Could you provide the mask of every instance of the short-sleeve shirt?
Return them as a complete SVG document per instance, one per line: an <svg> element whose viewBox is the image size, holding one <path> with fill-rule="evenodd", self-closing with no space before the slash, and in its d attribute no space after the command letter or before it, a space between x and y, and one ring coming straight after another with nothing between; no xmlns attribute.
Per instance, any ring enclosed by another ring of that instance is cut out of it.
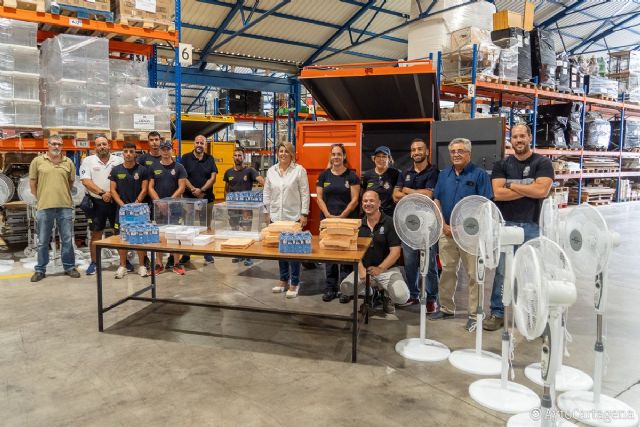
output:
<svg viewBox="0 0 640 427"><path fill-rule="evenodd" d="M537 153L534 153L523 161L518 160L515 156L511 155L504 159L495 163L491 177L493 179L498 179L502 178L507 180L507 182L523 184L531 184L538 178L543 177L554 178L554 172L551 160ZM519 199L510 201L497 201L496 203L506 221L533 223L538 223L543 199L524 197Z"/></svg>
<svg viewBox="0 0 640 427"><path fill-rule="evenodd" d="M350 169L345 170L341 175L336 175L331 172L331 169L327 169L319 175L316 186L323 188L323 199L331 215L340 215L351 201L351 186L360 185L360 180L354 171ZM357 218L358 212L357 207L349 215L350 218ZM321 212L321 218L325 217Z"/></svg>
<svg viewBox="0 0 640 427"><path fill-rule="evenodd" d="M44 154L33 159L29 168L29 178L32 180L37 180L37 209L64 208L73 208L74 205L71 196L71 186L75 178L75 166L72 160L67 157L63 156L60 162L56 165L49 159L48 154Z"/></svg>
<svg viewBox="0 0 640 427"><path fill-rule="evenodd" d="M154 164L159 162L161 158L161 156L154 156L149 153L144 153L142 154L137 156L136 161L139 164L146 167L149 170L151 170Z"/></svg>
<svg viewBox="0 0 640 427"><path fill-rule="evenodd" d="M174 192L178 189L179 183L179 179L187 178L187 174L185 168L180 164L173 162L169 165L164 165L158 162L154 165L151 171L151 177L154 181L154 189L160 198L171 197Z"/></svg>
<svg viewBox="0 0 640 427"><path fill-rule="evenodd" d="M123 163L112 168L109 178L112 181L116 183L116 189L117 193L124 203L135 203L136 199L142 190L143 181L150 179L149 170L145 167L137 164L131 169L125 167Z"/></svg>
<svg viewBox="0 0 640 427"><path fill-rule="evenodd" d="M217 173L218 170L213 157L207 153L203 153L202 159L197 159L193 152L190 152L181 157L181 163L185 168L189 182L197 188L201 188L211 177L212 173ZM213 188L209 188L205 193L205 196L209 202L214 200ZM187 188L183 197L196 198Z"/></svg>
<svg viewBox="0 0 640 427"><path fill-rule="evenodd" d="M112 168L123 163L124 161L122 157L111 154L110 155L106 162L102 162L97 155L92 155L88 156L82 161L80 169L80 179L91 179L102 191L107 192L110 190L110 176ZM100 196L92 192L88 193L95 198L99 198Z"/></svg>
<svg viewBox="0 0 640 427"><path fill-rule="evenodd" d="M408 188L416 190L425 189L433 190L435 188L438 178L439 173L438 169L431 165L430 165L418 173L413 167L400 173L396 184L396 188Z"/></svg>
<svg viewBox="0 0 640 427"><path fill-rule="evenodd" d="M391 247L401 246L401 242L395 230L392 217L381 213L380 219L372 231L368 226L366 216L362 220L358 235L360 237L368 237L372 238L372 243L363 257L362 262L365 268L372 266L379 266L389 254Z"/></svg>
<svg viewBox="0 0 640 427"><path fill-rule="evenodd" d="M439 174L438 181L434 190L434 199L439 200L442 208L442 213L446 224L450 224L450 219L454 206L465 197L472 195L478 195L486 197L488 199L493 199L493 193L490 178L487 172L470 162L461 172L459 176L455 171L452 165L446 168Z"/></svg>
<svg viewBox="0 0 640 427"><path fill-rule="evenodd" d="M372 190L377 192L380 198L381 204L381 210L388 215L393 215L395 207L395 203L393 199L393 194L394 188L397 182L400 171L394 168L389 167L384 173L380 175L373 169L365 172L362 177L362 192Z"/></svg>
<svg viewBox="0 0 640 427"><path fill-rule="evenodd" d="M239 170L232 167L225 171L223 179L227 184L229 192L250 191L259 174L253 167L245 167Z"/></svg>

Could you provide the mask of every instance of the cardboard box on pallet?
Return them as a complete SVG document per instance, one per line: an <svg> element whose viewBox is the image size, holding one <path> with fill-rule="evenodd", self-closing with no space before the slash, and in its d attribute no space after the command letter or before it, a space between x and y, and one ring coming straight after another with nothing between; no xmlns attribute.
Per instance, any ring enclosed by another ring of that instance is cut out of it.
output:
<svg viewBox="0 0 640 427"><path fill-rule="evenodd" d="M169 26L174 25L175 15L175 4L174 0L111 0L111 6L116 15L116 21L120 22L124 21L143 22L161 24Z"/></svg>
<svg viewBox="0 0 640 427"><path fill-rule="evenodd" d="M110 0L63 0L55 1L47 0L46 5L46 10L50 11L52 4L63 5L67 5L92 10L107 11L111 11Z"/></svg>

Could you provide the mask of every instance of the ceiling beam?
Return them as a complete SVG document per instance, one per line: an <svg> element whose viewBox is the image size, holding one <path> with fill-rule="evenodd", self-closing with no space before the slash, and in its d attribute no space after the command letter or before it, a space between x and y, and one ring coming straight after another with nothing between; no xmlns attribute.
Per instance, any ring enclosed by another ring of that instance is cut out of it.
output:
<svg viewBox="0 0 640 427"><path fill-rule="evenodd" d="M576 13L575 9L580 6L584 4L586 0L576 0L572 5L568 6L564 6L564 8L537 25L537 27L544 29L548 28L571 13Z"/></svg>
<svg viewBox="0 0 640 427"><path fill-rule="evenodd" d="M334 42L359 19L369 10L375 5L376 0L368 0L365 4L361 5L360 9L349 18L342 26L342 27L332 34L319 48L304 61L303 66L309 65L315 61L322 52L323 52Z"/></svg>
<svg viewBox="0 0 640 427"><path fill-rule="evenodd" d="M381 7L373 6L371 9L381 13L397 17L404 19L408 19L410 18L409 14L404 13L391 10ZM359 6L364 6L365 3L355 0L339 0L343 3Z"/></svg>
<svg viewBox="0 0 640 427"><path fill-rule="evenodd" d="M203 69L206 64L204 60L209 53L213 50L212 48L226 29L228 25L235 16L239 10L243 7L243 0L236 0L236 3L232 5L232 9L228 12L223 21L202 49L203 55L201 56L201 60L198 65Z"/></svg>
<svg viewBox="0 0 640 427"><path fill-rule="evenodd" d="M622 20L609 27L605 30L597 34L592 34L584 40L571 48L570 53L575 54L577 50L586 46L590 46L596 42L614 33L621 27L631 21L639 17L640 17L640 12L637 13Z"/></svg>

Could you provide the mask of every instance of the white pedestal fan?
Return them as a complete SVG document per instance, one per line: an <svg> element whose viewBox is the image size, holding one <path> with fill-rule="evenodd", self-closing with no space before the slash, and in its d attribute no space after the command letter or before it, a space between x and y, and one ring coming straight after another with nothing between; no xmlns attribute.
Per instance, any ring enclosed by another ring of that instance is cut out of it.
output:
<svg viewBox="0 0 640 427"><path fill-rule="evenodd" d="M395 350L405 358L416 361L433 362L446 360L451 351L442 343L432 340L426 339L426 297L425 293L427 272L429 268L429 250L438 240L442 232L443 225L442 216L436 204L427 196L415 193L406 196L400 200L395 209L393 220L396 231L401 240L408 246L416 250L420 250L420 273L421 277L420 304L420 337L401 340L396 345Z"/></svg>
<svg viewBox="0 0 640 427"><path fill-rule="evenodd" d="M540 409L521 413L510 418L507 425L511 427L516 426L571 426L575 425L557 416L559 411L555 410L551 393L558 364L557 352L562 350L558 345L562 331L562 313L565 308L575 303L577 297L574 274L567 256L556 243L544 237L540 237L526 243L517 250L514 261L513 286L513 314L518 331L529 341L542 336L543 341L541 357L542 375L544 382Z"/></svg>
<svg viewBox="0 0 640 427"><path fill-rule="evenodd" d="M563 333L560 338L561 342L559 344L561 351L556 352L557 357L559 358L555 381L555 389L551 393L555 398L555 391L562 392L572 390L590 390L593 385L593 381L590 375L578 369L568 366L563 363L563 359L565 346L565 338L567 315L566 309L563 313L562 323ZM566 215L561 215L553 198L547 198L543 202L539 220L541 235L548 238L557 243L562 244L559 240L559 230L562 228ZM526 367L524 371L526 377L535 383L542 386L543 382L541 374L541 367L540 363L535 363Z"/></svg>
<svg viewBox="0 0 640 427"><path fill-rule="evenodd" d="M596 331L594 380L593 391L569 391L559 396L558 401L559 407L576 419L587 425L598 426L638 426L638 412L620 400L601 393L604 369L604 318L608 288L607 277L608 263L612 248L619 236L609 230L606 222L597 209L585 203L575 208L568 214L565 222L559 232L561 244L571 259L576 272L590 272L594 278L595 289Z"/></svg>
<svg viewBox="0 0 640 427"><path fill-rule="evenodd" d="M483 309L485 269L497 267L500 259L501 241L503 235L509 240L518 240L522 243L522 229L512 230L516 227L504 227L501 213L494 203L482 196L473 195L464 198L456 204L451 215L451 229L454 240L459 247L466 252L476 256L476 277L478 296L478 301L475 332L476 336L476 344L474 349L467 349L454 351L449 358L450 363L455 367L466 372L478 375L499 375L502 371L502 358L497 354L482 350L483 320L484 316Z"/></svg>

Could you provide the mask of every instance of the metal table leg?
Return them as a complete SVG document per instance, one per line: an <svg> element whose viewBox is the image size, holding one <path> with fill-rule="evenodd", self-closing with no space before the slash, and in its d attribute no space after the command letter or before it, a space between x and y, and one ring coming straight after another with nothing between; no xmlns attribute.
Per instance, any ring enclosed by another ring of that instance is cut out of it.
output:
<svg viewBox="0 0 640 427"><path fill-rule="evenodd" d="M156 291L156 282L155 265L155 261L156 255L155 251L151 251L150 256L151 279L151 295L154 300L157 298Z"/></svg>
<svg viewBox="0 0 640 427"><path fill-rule="evenodd" d="M357 349L358 327L358 272L358 263L353 264L354 278L354 289L353 306L352 329L352 363L357 363Z"/></svg>
<svg viewBox="0 0 640 427"><path fill-rule="evenodd" d="M99 331L102 332L103 330L103 310L102 287L102 280L101 247L96 244L96 265L97 287L97 295L98 313L98 317Z"/></svg>

